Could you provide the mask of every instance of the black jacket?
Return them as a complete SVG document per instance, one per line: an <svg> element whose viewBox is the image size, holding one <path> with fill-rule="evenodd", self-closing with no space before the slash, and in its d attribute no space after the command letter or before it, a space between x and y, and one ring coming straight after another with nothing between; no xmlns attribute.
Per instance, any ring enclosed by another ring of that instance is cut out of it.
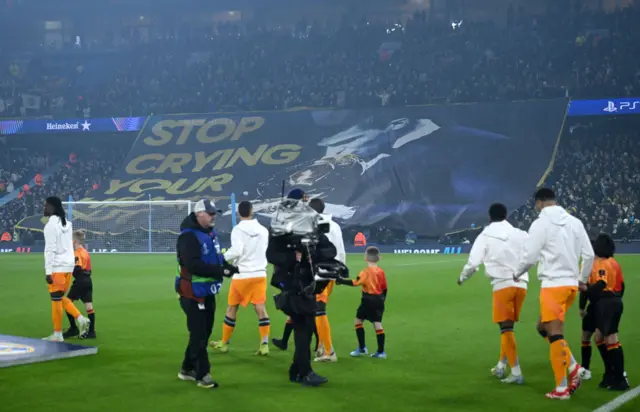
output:
<svg viewBox="0 0 640 412"><path fill-rule="evenodd" d="M283 236L270 236L266 254L268 262L274 265L274 277L271 284L284 290L288 290L297 292L309 285L314 281L313 274L305 251L300 262L297 262L295 254L295 248L290 246L296 242L293 242L292 236L287 235ZM331 243L325 235L322 235L319 240L311 257L314 264L331 261L336 257L337 253L335 246Z"/></svg>
<svg viewBox="0 0 640 412"><path fill-rule="evenodd" d="M200 301L200 299L194 297L191 284L191 276L196 275L202 277L209 277L220 281L223 279L224 267L221 265L204 263L201 258L201 246L195 234L188 232L179 236L177 242L177 256L180 269L180 283L178 292L180 296ZM213 228L204 228L198 224L194 213L190 213L183 221L180 227L181 231L185 229L190 229L199 230L205 233L211 233Z"/></svg>

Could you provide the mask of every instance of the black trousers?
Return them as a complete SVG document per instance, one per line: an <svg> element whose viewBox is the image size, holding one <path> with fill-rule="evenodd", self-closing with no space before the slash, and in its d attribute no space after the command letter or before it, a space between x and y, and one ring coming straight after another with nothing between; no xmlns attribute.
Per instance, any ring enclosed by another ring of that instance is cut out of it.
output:
<svg viewBox="0 0 640 412"><path fill-rule="evenodd" d="M298 375L303 377L312 372L311 363L311 351L310 347L312 338L315 328L315 316L311 315L297 315L293 314L291 318L294 331L294 339L295 347L293 361L289 371L289 375L290 379L295 379Z"/></svg>
<svg viewBox="0 0 640 412"><path fill-rule="evenodd" d="M200 304L194 300L182 297L180 299L180 305L186 316L187 320L187 326L189 333L189 340L185 352L182 367L183 371L195 371L197 380L201 379L205 376L210 373L210 364L207 351L208 341L212 332L214 320L215 307L215 296L206 297L203 304Z"/></svg>

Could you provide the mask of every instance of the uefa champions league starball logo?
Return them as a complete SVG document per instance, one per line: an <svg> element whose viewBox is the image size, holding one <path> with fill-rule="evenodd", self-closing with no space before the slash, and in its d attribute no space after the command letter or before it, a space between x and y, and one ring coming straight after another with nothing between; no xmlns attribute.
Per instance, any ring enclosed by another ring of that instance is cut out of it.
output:
<svg viewBox="0 0 640 412"><path fill-rule="evenodd" d="M31 346L7 342L0 342L0 356L9 356L22 355L35 352L35 349Z"/></svg>

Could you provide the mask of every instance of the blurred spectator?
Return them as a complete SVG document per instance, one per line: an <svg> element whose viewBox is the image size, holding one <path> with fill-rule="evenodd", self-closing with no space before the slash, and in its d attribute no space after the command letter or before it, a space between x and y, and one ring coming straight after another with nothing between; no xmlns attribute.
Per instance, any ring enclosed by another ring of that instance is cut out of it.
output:
<svg viewBox="0 0 640 412"><path fill-rule="evenodd" d="M349 22L333 29L304 24L290 30L220 24L214 36L210 26L189 25L187 29L152 37L148 42L136 37L123 41L115 51L103 53L98 42L86 44L74 39L72 52L21 54L19 60L9 53L0 53L0 118L50 115L72 117L135 115L165 113L284 109L301 106L361 108L436 103L529 99L570 96L577 98L637 96L640 91L640 60L630 57L638 54L637 27L640 23L640 9L631 6L610 14L585 10L575 13L564 10L534 17L512 12L505 27L488 22L464 22L437 21L419 13L405 23ZM566 129L552 175L546 181L557 191L559 202L582 219L592 235L605 230L622 239L640 238L640 128L618 118L615 122L585 120ZM0 208L0 233L11 230L21 218L40 213L42 201L50 194L81 197L110 177L129 147L124 143L120 149L102 148L70 155L75 159L45 178L44 170L70 158L69 152L41 153L38 148L26 149L3 147L0 153L0 197L26 185L39 173L43 179ZM372 242L387 243L406 242L406 233L394 233L383 225L369 229ZM513 212L510 220L526 230L535 216L531 203ZM459 243L472 240L480 227L446 237L447 242Z"/></svg>
<svg viewBox="0 0 640 412"><path fill-rule="evenodd" d="M640 226L635 216L640 216L640 137L638 122L635 118L595 121L584 124L579 123L569 128L563 137L562 146L557 155L553 171L546 182L555 190L559 203L574 215L582 220L589 234L595 236L601 232L611 233L616 239L640 238ZM531 203L512 214L510 220L522 228L527 230L536 215Z"/></svg>
<svg viewBox="0 0 640 412"><path fill-rule="evenodd" d="M7 232L13 233L13 229L18 222L26 217L41 214L42 205L46 197L54 195L66 197L70 195L77 199L84 197L88 192L98 187L103 180L111 176L117 167L121 164L128 147L124 147L120 149L91 148L85 158L80 157L75 163L61 162L58 170L40 185L35 185L27 191L21 191L22 196L0 207L0 233Z"/></svg>
<svg viewBox="0 0 640 412"><path fill-rule="evenodd" d="M533 17L513 17L505 28L488 22L465 21L456 25L417 14L402 25L363 21L328 30L305 25L294 30L256 28L219 25L215 37L210 26L189 27L187 31L153 37L143 44L129 43L119 51L104 54L92 48L76 54L49 54L18 62L0 58L0 68L6 68L0 79L0 116L9 117L51 114L82 117L160 113L282 109L300 106L325 107L366 107L434 103L562 97L590 97L627 96L637 94L640 88L640 61L628 57L638 53L634 34L640 21L638 8L629 7L610 14L588 11L573 14L570 10Z"/></svg>

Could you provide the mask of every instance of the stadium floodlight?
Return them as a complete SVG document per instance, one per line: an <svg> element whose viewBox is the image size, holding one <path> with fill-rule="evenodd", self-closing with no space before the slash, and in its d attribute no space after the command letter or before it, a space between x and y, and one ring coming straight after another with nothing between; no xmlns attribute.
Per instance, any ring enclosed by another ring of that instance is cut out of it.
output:
<svg viewBox="0 0 640 412"><path fill-rule="evenodd" d="M75 230L82 229L86 231L86 246L90 252L97 253L111 252L118 253L175 253L175 246L180 230L180 225L183 220L192 210L192 202L188 200L143 201L75 201L71 199L64 205Z"/></svg>

